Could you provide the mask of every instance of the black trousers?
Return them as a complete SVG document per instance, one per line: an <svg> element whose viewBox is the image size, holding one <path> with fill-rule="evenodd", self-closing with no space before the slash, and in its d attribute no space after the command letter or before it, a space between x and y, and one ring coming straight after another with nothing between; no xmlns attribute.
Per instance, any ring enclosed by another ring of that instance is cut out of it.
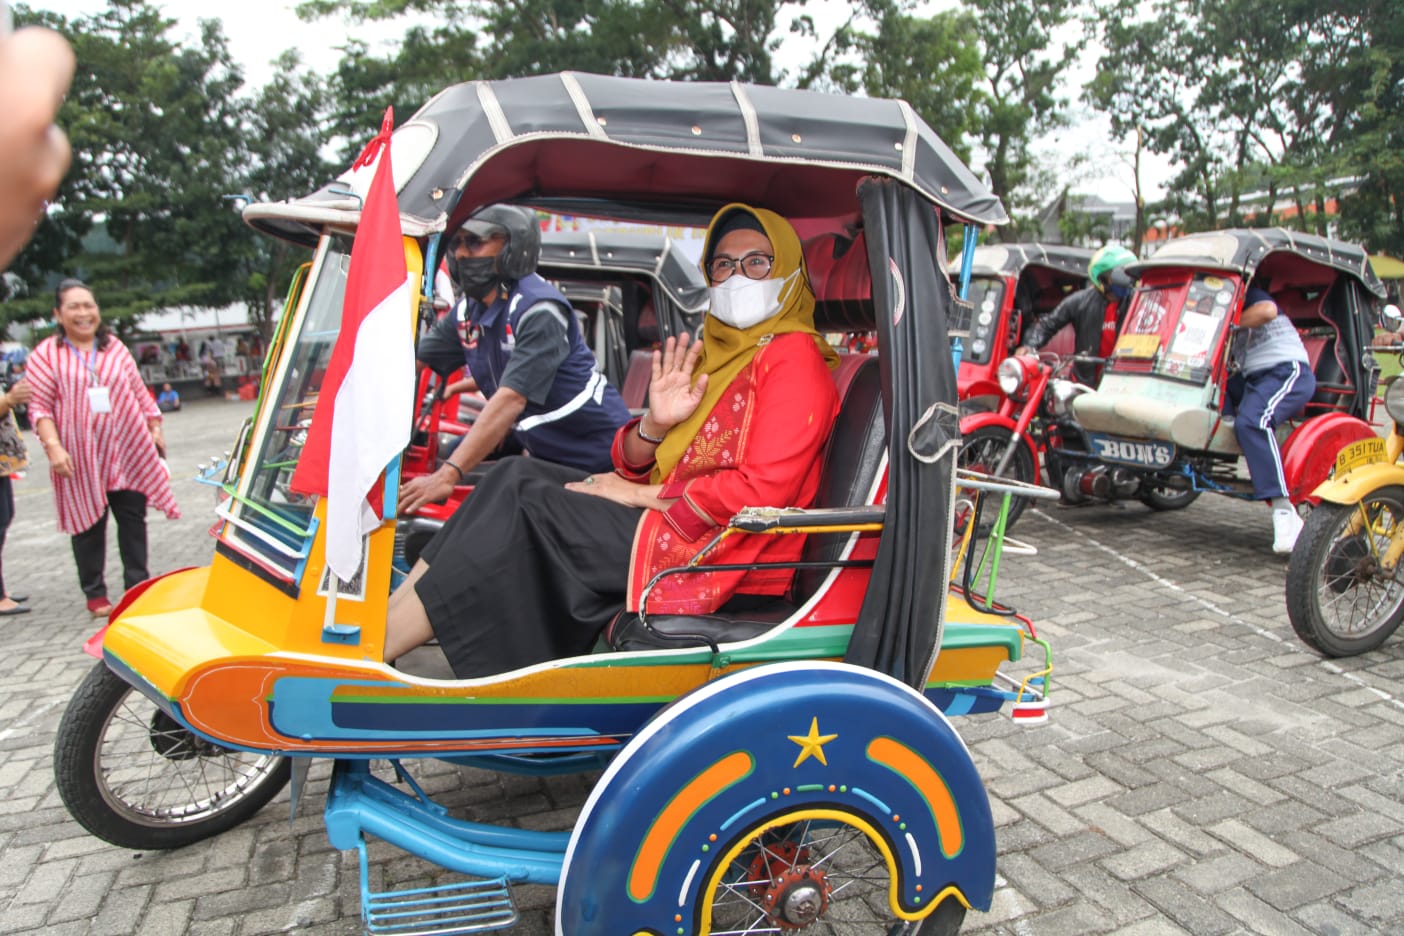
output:
<svg viewBox="0 0 1404 936"><path fill-rule="evenodd" d="M72 547L83 593L88 599L107 598L105 577L106 537L107 516L110 512L116 520L119 553L124 567L124 585L128 589L149 578L147 538L145 519L147 502L146 495L136 491L121 490L106 492L109 508L92 527L72 537Z"/></svg>
<svg viewBox="0 0 1404 936"><path fill-rule="evenodd" d="M502 672L544 661L588 652L607 623L625 604L632 543L642 510L563 488L566 482L584 479L586 472L526 456L499 460L426 548L421 557L430 567L415 586L443 650L458 678L471 678Z"/></svg>
<svg viewBox="0 0 1404 936"><path fill-rule="evenodd" d="M14 515L13 487L11 476L0 477L0 552L3 548L6 533ZM5 596L7 592L3 583L3 573L0 569L0 596Z"/></svg>

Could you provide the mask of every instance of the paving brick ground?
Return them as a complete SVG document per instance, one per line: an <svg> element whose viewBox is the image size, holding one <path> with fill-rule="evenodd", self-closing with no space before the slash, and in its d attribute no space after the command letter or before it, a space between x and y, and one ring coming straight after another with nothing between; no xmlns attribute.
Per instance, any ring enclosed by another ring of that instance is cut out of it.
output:
<svg viewBox="0 0 1404 936"><path fill-rule="evenodd" d="M999 832L999 886L991 913L969 917L967 932L1016 936L1076 934L1404 933L1404 636L1359 659L1325 662L1297 642L1286 620L1282 595L1285 562L1268 552L1269 522L1263 509L1207 496L1182 513L1155 515L1140 506L1035 510L1018 530L1040 553L1006 559L1000 591L1056 641L1058 683L1051 725L1028 729L995 715L958 722L988 785ZM79 645L94 628L84 609L66 539L56 534L46 474L39 470L17 485L17 517L6 542L4 571L10 589L31 594L34 614L0 619L0 933L111 934L360 933L357 862L329 848L319 815L326 769L313 768L302 813L290 822L286 794L238 829L205 843L167 853L135 853L93 839L68 817L54 789L50 759L55 729L70 692L92 664ZM414 768L422 783L462 816L546 829L568 829L589 788L589 778L523 779L423 763ZM197 400L168 421L172 463L180 475L227 446L252 404ZM185 519L150 519L153 571L203 562L209 551L210 490L182 481L177 488ZM375 845L371 875L377 883L402 884L430 879L422 863ZM523 936L551 934L551 888L517 888Z"/></svg>

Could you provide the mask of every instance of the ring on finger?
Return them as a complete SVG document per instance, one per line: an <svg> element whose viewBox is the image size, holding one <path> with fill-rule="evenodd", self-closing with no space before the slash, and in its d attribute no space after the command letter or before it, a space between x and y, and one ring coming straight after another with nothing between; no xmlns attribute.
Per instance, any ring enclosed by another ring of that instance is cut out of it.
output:
<svg viewBox="0 0 1404 936"><path fill-rule="evenodd" d="M587 477L583 482L588 485L593 485L596 481L595 477L592 475Z"/></svg>

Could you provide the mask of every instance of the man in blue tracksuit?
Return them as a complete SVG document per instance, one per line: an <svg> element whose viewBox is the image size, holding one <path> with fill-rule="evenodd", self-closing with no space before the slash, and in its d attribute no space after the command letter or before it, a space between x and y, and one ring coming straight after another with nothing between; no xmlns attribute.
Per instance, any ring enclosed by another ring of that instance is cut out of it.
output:
<svg viewBox="0 0 1404 936"><path fill-rule="evenodd" d="M1235 434L1248 466L1255 497L1272 505L1274 533L1273 552L1280 554L1290 554L1303 524L1287 496L1282 460L1274 430L1278 424L1299 414L1315 392L1316 382L1309 363L1309 356L1293 323L1280 312L1271 295L1256 282L1247 289L1239 325L1247 331L1240 334L1241 347L1235 347L1235 358L1240 370L1228 380L1226 410L1232 417Z"/></svg>
<svg viewBox="0 0 1404 936"><path fill-rule="evenodd" d="M448 496L455 484L511 435L530 455L594 473L611 470L610 448L616 431L630 416L619 394L596 368L594 356L585 343L568 300L535 272L540 254L540 230L534 217L521 208L495 204L477 212L449 241L449 270L463 296L450 314L444 316L421 342L417 357L441 370L464 362L487 403L469 432L436 472L405 484L398 505L404 514ZM445 355L459 359L444 364Z"/></svg>

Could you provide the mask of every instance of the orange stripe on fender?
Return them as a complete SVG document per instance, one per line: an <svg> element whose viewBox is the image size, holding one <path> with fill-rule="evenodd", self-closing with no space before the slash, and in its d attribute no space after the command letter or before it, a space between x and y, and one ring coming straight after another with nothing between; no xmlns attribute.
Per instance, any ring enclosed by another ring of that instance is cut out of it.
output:
<svg viewBox="0 0 1404 936"><path fill-rule="evenodd" d="M948 858L955 857L963 847L963 831L957 807L946 783L937 770L924 758L906 746L890 738L878 737L869 742L867 753L870 759L894 771L910 783L925 800L931 812L939 833L942 853Z"/></svg>
<svg viewBox="0 0 1404 936"><path fill-rule="evenodd" d="M748 752L738 751L724 757L701 772L677 793L657 817L642 841L631 869L628 887L629 896L637 902L644 902L652 897L663 862L681 830L695 813L722 791L749 775L753 769L753 758Z"/></svg>

